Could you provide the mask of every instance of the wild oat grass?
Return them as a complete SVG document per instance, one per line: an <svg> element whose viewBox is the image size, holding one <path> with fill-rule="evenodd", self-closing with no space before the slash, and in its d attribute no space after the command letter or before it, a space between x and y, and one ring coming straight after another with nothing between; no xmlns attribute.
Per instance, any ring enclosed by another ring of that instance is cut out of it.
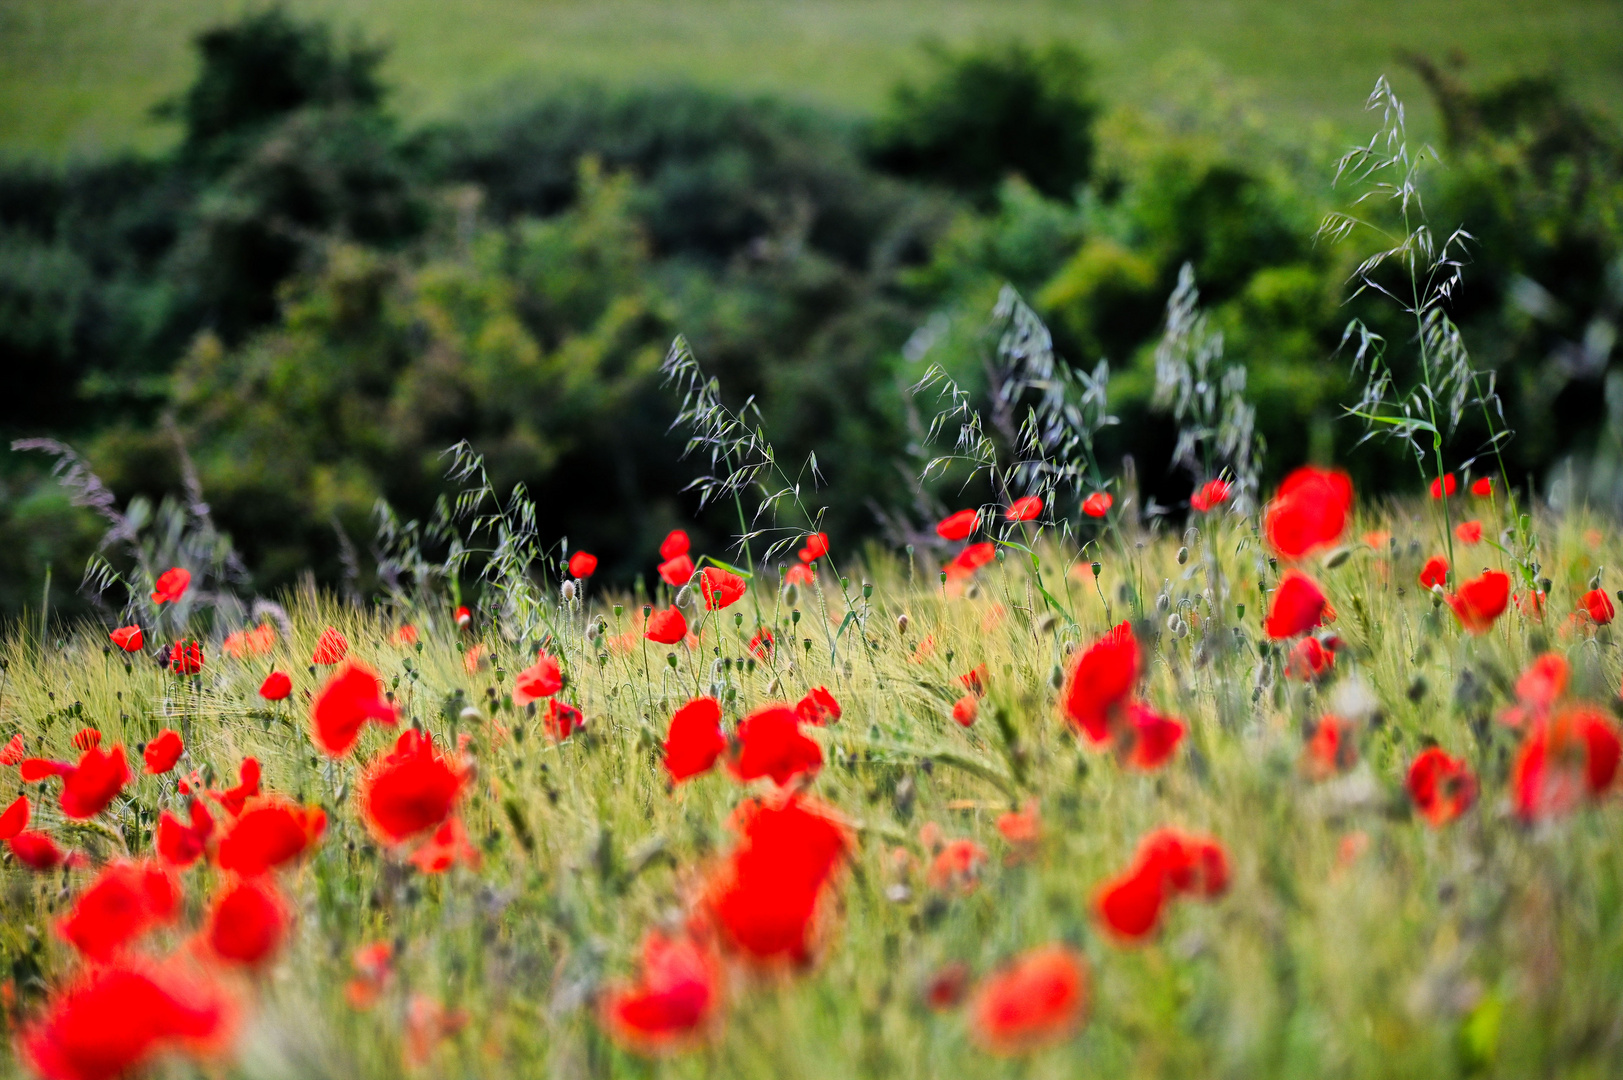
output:
<svg viewBox="0 0 1623 1080"><path fill-rule="evenodd" d="M131 747L172 726L187 738L182 767L228 783L246 754L263 762L267 788L325 806L330 823L318 851L284 884L297 909L296 931L277 963L254 985L243 1038L225 1074L257 1077L400 1076L404 1003L419 992L466 1011L471 1021L418 1071L440 1076L993 1077L1614 1075L1623 1064L1622 812L1611 798L1533 827L1510 812L1505 781L1519 736L1494 720L1526 662L1549 648L1571 659L1574 697L1616 702L1620 664L1612 631L1567 618L1590 579L1623 562L1615 537L1579 515L1535 521L1538 552L1552 587L1542 623L1510 609L1488 636L1469 638L1415 575L1438 545L1440 514L1430 505L1368 509L1349 535L1380 533L1316 564L1346 646L1320 686L1287 680L1259 625L1277 575L1248 517L1213 513L1189 534L1129 532L1099 555L1098 579L1072 549L1038 541L1043 584L1075 618L1048 609L1024 557L1010 550L965 589L946 588L924 554L843 560L855 618L829 575L790 602L766 570L737 605L704 622L701 648L608 647L641 613L634 597L593 595L546 604L547 648L562 659L586 730L560 743L508 702L514 672L532 661L537 640L509 641L488 623L458 631L447 606L367 609L312 590L283 598L289 622L270 656L235 661L206 639L204 672L188 679L108 648L103 627L12 627L1 646L0 737L22 732L32 751L65 758L82 726ZM719 770L671 790L658 750L671 712L698 691L718 695L730 726L752 709L824 685L842 702L843 719L816 730L826 761L810 788L851 822L859 841L813 966L769 979L734 971L720 1033L703 1047L651 1064L616 1049L597 1026L592 1001L605 979L630 974L643 932L681 919L697 873L731 843L725 821L747 790ZM425 877L374 846L352 807L357 764L387 747L394 733L370 727L348 760L319 755L308 737L308 698L326 675L308 661L329 624L394 690L403 718L451 745L468 735L478 775L460 810L482 855L481 866ZM1090 1021L1075 1039L1020 1059L1002 1060L973 1048L960 1012L928 1010L922 991L932 972L962 960L978 978L1021 950L1061 940L1081 950L1091 970ZM1082 747L1057 712L1058 681L1072 650L1131 618L1150 656L1144 697L1190 727L1170 765L1144 774ZM1096 888L1127 865L1142 834L1167 823L1212 833L1231 853L1232 885L1216 902L1178 906L1149 945L1125 949L1103 936L1089 909ZM0 949L17 1013L28 1014L76 962L50 928L85 871L32 875L11 863L0 870ZM96 857L147 850L158 808L178 805L173 778L140 777L89 830L60 821L50 797L36 797L36 826ZM1438 830L1414 815L1402 783L1409 761L1432 741L1468 759L1483 785L1477 806ZM1331 708L1357 720L1357 765L1324 782L1303 773L1304 729ZM920 828L980 842L990 855L972 892L931 890ZM344 999L354 949L380 939L398 944L397 978L375 1010L356 1012ZM997 815L1035 799L1044 832L1035 854L1019 859L993 826ZM978 722L964 729L949 716L964 673L983 663L989 676ZM255 692L272 666L293 673L294 697L268 706ZM185 925L195 925L216 873L190 872ZM771 660L743 662L758 618L777 633ZM423 631L415 648L388 643L401 620ZM1494 564L1499 555L1484 545L1461 559ZM489 662L470 671L465 656L479 643Z"/></svg>

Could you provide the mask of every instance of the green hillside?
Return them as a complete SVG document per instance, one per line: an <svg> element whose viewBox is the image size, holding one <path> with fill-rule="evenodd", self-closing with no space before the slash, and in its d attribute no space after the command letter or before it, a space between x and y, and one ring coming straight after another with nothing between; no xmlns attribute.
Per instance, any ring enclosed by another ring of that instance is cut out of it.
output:
<svg viewBox="0 0 1623 1080"><path fill-rule="evenodd" d="M1459 49L1479 78L1552 67L1561 71L1581 99L1617 113L1623 101L1623 19L1614 0L1368 0L1136 0L1132 4L1089 0L950 0L930 4L906 0L302 0L289 6L302 14L323 15L393 46L386 76L399 88L401 108L412 118L444 114L507 82L587 75L620 82L685 77L712 85L782 93L853 109L870 109L903 71L920 61L916 43L931 35L952 43L997 35L1074 41L1096 57L1104 89L1114 97L1132 96L1176 82L1180 55L1199 53L1249 84L1262 104L1285 119L1351 119L1375 74L1392 68L1399 48L1440 54ZM232 17L251 6L183 0L5 0L0 5L0 148L61 155L128 145L159 147L174 131L147 118L148 108L189 82L193 62L187 41L197 29Z"/></svg>

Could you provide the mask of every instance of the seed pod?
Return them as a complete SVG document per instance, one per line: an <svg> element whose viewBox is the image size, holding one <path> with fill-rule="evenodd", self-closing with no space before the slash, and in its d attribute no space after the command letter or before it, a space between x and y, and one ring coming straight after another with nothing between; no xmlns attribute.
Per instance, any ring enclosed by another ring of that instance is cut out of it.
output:
<svg viewBox="0 0 1623 1080"><path fill-rule="evenodd" d="M1090 565L1092 576L1096 579L1100 576L1101 570L1101 563L1097 561L1093 561Z"/></svg>

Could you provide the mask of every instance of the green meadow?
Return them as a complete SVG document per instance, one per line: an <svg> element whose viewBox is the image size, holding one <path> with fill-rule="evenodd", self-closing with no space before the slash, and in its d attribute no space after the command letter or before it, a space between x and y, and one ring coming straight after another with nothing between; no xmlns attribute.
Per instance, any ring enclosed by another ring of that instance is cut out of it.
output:
<svg viewBox="0 0 1623 1080"><path fill-rule="evenodd" d="M300 0L288 6L298 14L323 17L392 48L385 72L408 119L418 120L465 111L514 81L539 82L584 77L619 83L689 80L727 89L784 95L859 113L875 108L898 77L922 65L920 42L933 38L952 45L1003 37L1074 42L1095 58L1103 91L1115 101L1170 94L1202 64L1236 78L1245 96L1283 123L1357 122L1359 104L1376 73L1395 70L1400 49L1463 58L1476 78L1557 69L1581 100L1616 114L1623 99L1623 15L1613 0L1307 0L1141 0L1129 4L1094 0L944 0L528 0ZM187 84L196 64L188 44L194 32L248 11L250 5L177 0L7 0L0 7L0 146L15 154L72 155L125 147L160 148L175 138L176 128L150 119L150 108ZM1402 75L1397 89L1418 100L1418 86Z"/></svg>

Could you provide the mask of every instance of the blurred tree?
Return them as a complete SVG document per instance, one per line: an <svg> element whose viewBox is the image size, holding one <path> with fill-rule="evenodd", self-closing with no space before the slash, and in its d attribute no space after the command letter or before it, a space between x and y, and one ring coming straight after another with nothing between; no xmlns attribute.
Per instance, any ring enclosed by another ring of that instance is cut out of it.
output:
<svg viewBox="0 0 1623 1080"><path fill-rule="evenodd" d="M939 45L926 46L933 70L927 82L903 82L894 89L888 111L875 123L868 136L868 153L878 166L901 176L944 185L990 206L1000 183L1011 174L1019 175L1043 195L1069 200L1092 173L1095 150L1093 124L1099 109L1089 89L1090 68L1079 52L1059 43L1038 50L1017 41L955 53Z"/></svg>

